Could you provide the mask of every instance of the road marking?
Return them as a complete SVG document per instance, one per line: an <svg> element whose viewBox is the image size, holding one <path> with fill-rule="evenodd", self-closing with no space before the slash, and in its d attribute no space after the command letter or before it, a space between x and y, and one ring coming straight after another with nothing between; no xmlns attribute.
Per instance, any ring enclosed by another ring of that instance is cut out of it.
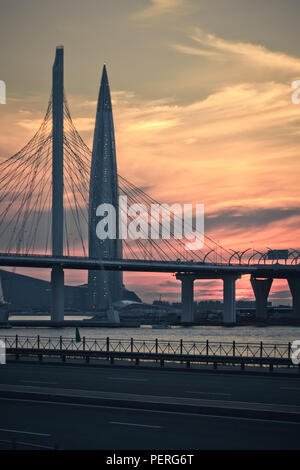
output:
<svg viewBox="0 0 300 470"><path fill-rule="evenodd" d="M15 433L30 435L34 435L38 436L49 437L52 435L50 434L39 433L33 432L22 431L10 429L4 429L0 428L0 431Z"/></svg>
<svg viewBox="0 0 300 470"><path fill-rule="evenodd" d="M145 382L149 381L149 379L141 378L137 378L121 377L107 377L111 380L117 380L134 381L140 381Z"/></svg>
<svg viewBox="0 0 300 470"><path fill-rule="evenodd" d="M39 381L24 380L20 380L20 382L25 383L40 384L51 385L55 385L59 384L57 382L53 382Z"/></svg>
<svg viewBox="0 0 300 470"><path fill-rule="evenodd" d="M133 423L122 422L114 421L110 421L109 424L121 425L132 426L141 427L150 428L154 428L158 429L162 428L162 426L154 425L149 425Z"/></svg>
<svg viewBox="0 0 300 470"><path fill-rule="evenodd" d="M24 399L8 398L4 398L0 397L0 401L8 401L19 402L34 403L39 405L44 404L54 405L59 406L68 406L89 408L93 408L110 409L116 411L123 410L133 412L139 412L150 413L174 415L186 416L190 416L195 418L199 418L203 417L213 419L225 419L242 421L246 421L281 424L294 425L300 426L300 422L289 421L283 420L265 419L259 418L253 418L233 416L227 416L210 414L186 412L169 411L163 410L136 409L125 407L120 407L101 405L82 404L74 403L62 402L44 401Z"/></svg>
<svg viewBox="0 0 300 470"><path fill-rule="evenodd" d="M290 387L280 387L280 390L284 390L295 391L300 391L300 388Z"/></svg>
<svg viewBox="0 0 300 470"><path fill-rule="evenodd" d="M220 396L219 395L223 396L227 396L229 397L233 395L229 393L210 392L193 391L186 390L185 393L194 394L212 395Z"/></svg>

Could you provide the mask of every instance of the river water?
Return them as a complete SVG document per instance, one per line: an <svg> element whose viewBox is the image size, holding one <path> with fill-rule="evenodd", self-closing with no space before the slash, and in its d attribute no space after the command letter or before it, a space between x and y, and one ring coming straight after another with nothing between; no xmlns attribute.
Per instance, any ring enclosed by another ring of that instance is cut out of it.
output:
<svg viewBox="0 0 300 470"><path fill-rule="evenodd" d="M268 327L246 326L229 327L215 326L175 327L164 329L154 329L146 326L139 328L134 327L130 328L121 327L110 328L100 327L87 327L79 328L81 337L92 338L104 338L109 337L113 339L146 339L179 340L205 341L206 340L218 342L231 342L234 340L237 342L258 342L262 341L266 343L287 343L300 338L300 327L284 326L272 326ZM8 329L0 329L0 337L20 335L18 336L35 336L39 335L43 337L62 336L68 338L75 338L75 327L61 327L63 328L37 327L15 327Z"/></svg>

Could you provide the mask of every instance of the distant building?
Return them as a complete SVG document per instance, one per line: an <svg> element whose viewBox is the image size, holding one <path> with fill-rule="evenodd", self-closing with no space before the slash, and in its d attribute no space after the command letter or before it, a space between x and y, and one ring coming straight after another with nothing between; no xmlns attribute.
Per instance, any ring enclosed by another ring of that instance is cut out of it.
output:
<svg viewBox="0 0 300 470"><path fill-rule="evenodd" d="M118 310L120 317L127 318L135 318L139 317L147 320L155 320L167 318L167 317L180 315L180 309L176 309L168 304L168 302L164 302L165 305L149 304L140 302L124 300L122 301L116 302L113 304L115 309Z"/></svg>
<svg viewBox="0 0 300 470"><path fill-rule="evenodd" d="M51 308L51 286L50 282L4 270L0 270L0 276L2 280L3 298L8 304L8 308L10 312L50 312ZM65 311L76 311L81 312L90 310L89 293L87 284L76 286L64 286L65 300ZM123 285L122 290L123 299L140 302L139 297L132 291L128 291Z"/></svg>

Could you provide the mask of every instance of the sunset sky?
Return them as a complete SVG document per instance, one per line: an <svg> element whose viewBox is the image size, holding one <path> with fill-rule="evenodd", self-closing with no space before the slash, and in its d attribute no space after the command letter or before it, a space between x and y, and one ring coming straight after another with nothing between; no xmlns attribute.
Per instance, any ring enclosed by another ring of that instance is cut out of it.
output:
<svg viewBox="0 0 300 470"><path fill-rule="evenodd" d="M0 0L0 79L7 83L7 105L0 105L0 159L4 160L24 146L38 128L46 108L51 88L51 70L56 46L63 43L65 50L65 87L73 119L78 131L90 147L92 142L97 96L103 63L106 63L112 92L119 173L160 201L170 203L203 203L205 207L205 232L224 247L238 249L299 248L300 228L299 180L300 160L300 105L293 104L291 83L300 78L299 28L300 0L85 0L25 0ZM166 300L179 301L180 283L171 275L124 274L126 287L134 290L146 301L157 299L161 292ZM196 300L222 297L221 281L202 281L196 283ZM269 299L276 303L288 303L290 294L286 282L275 281ZM237 282L237 298L253 298L249 280L245 278ZM72 273L66 276L70 283L78 282L80 273ZM48 274L41 271L32 273L48 279Z"/></svg>

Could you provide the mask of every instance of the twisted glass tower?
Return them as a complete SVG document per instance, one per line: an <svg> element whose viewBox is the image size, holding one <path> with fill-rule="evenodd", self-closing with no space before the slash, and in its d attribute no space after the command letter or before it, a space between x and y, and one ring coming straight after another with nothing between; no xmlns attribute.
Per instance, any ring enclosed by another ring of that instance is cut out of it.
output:
<svg viewBox="0 0 300 470"><path fill-rule="evenodd" d="M119 223L118 218L118 181L113 118L110 91L106 68L104 64L99 94L96 116L93 146L90 179L89 206L89 257L99 259L120 259L122 256L122 241L119 239L118 232ZM90 307L95 310L108 309L114 301L121 300L122 296L122 272L110 271L99 270L101 271L89 271L88 284ZM117 220L117 235L116 239L109 239L101 240L97 238L96 231L96 226L99 221L99 217L96 217L96 210L99 205L105 203L113 204L116 210Z"/></svg>

